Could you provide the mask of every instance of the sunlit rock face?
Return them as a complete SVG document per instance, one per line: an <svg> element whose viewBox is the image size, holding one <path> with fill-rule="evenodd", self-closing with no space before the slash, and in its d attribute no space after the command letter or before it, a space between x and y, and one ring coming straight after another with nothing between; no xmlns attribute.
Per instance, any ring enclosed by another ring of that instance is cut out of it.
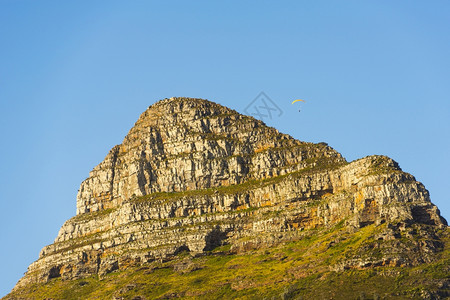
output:
<svg viewBox="0 0 450 300"><path fill-rule="evenodd" d="M193 255L201 255L227 243L234 254L300 239L313 230L328 228L341 224L354 231L373 224L386 224L374 239L386 241L378 257L353 257L329 267L338 270L355 266L376 265L412 265L433 260L432 255L442 247L430 229L415 233L434 242L424 244L411 238L407 247L400 246L400 237L407 238L412 225L422 225L426 228L440 228L446 225L437 208L431 203L428 190L411 175L402 171L396 162L386 156L370 156L349 163L336 151L324 143L315 144L298 141L267 126L262 122L210 101L190 98L172 98L160 101L148 108L141 116L120 145L113 147L104 160L91 171L88 178L82 182L77 197L77 215L65 222L53 244L43 248L37 261L30 265L27 272L14 289L19 289L36 282L45 282L57 277L67 280L85 277L94 274L103 275L113 271L146 264L158 260L168 260L181 251L188 251ZM400 251L390 251L396 246Z"/></svg>
<svg viewBox="0 0 450 300"><path fill-rule="evenodd" d="M276 129L265 126L261 121L242 115L230 109L205 100L181 98L173 98L158 102L147 109L141 116L125 138L122 144L113 148L102 162L90 172L90 176L81 185L77 198L77 215L109 208L116 207L128 199L158 192L176 192L205 189L215 187L240 184L250 180L255 180L282 175L310 167L316 158L328 158L333 162L345 162L340 154L328 147L319 147L298 141L285 134L280 134Z"/></svg>

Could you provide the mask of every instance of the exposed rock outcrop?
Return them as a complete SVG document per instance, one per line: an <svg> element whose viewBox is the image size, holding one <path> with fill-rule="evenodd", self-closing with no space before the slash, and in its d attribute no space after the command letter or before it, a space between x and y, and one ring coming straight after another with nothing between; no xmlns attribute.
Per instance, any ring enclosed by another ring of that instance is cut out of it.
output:
<svg viewBox="0 0 450 300"><path fill-rule="evenodd" d="M370 156L348 163L340 154L324 143L315 144L298 141L267 126L262 122L206 100L186 98L172 98L163 100L149 107L141 116L120 145L114 147L102 162L91 171L88 178L82 183L77 196L77 214L63 225L54 243L42 249L39 259L33 263L14 289L18 290L36 282L46 282L56 277L68 280L96 274L102 275L118 270L159 260L166 260L183 251L189 251L193 255L199 255L226 244L232 245L230 251L238 253L299 239L311 233L311 229L329 228L341 224L354 231L372 224L386 224L385 229L372 239L386 242L378 250L381 254L375 257L368 255L372 249L363 249L360 256L350 258L330 267L336 270L377 265L413 265L433 260L433 254L443 247L431 229L417 230L416 225L437 229L446 227L446 222L440 215L436 206L431 203L428 190L411 175L402 171L396 162L386 156ZM412 240L405 249L399 237L420 234L428 242ZM402 250L392 252L392 247Z"/></svg>

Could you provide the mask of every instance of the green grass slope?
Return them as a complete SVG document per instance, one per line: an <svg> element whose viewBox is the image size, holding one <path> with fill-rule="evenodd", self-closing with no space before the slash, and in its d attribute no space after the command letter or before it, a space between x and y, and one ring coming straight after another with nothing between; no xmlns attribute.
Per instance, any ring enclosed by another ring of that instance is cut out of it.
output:
<svg viewBox="0 0 450 300"><path fill-rule="evenodd" d="M179 298L202 299L443 299L450 297L449 278L450 273L449 252L450 233L448 227L440 229L432 228L418 228L418 230L433 230L443 247L425 263L410 266L388 262L384 265L371 265L360 267L345 267L340 269L335 267L349 259L383 257L383 251L390 251L375 236L386 228L387 224L371 225L352 232L341 223L333 228L320 231L312 230L308 232L299 240L287 243L281 243L275 247L256 250L244 253L231 253L229 245L221 246L204 255L193 257L189 252L183 252L166 261L155 261L149 264L139 266L127 265L101 278L97 275L73 281L63 281L59 278L53 279L45 284L34 285L11 293L3 299L162 299ZM409 238L398 236L395 241L408 248Z"/></svg>

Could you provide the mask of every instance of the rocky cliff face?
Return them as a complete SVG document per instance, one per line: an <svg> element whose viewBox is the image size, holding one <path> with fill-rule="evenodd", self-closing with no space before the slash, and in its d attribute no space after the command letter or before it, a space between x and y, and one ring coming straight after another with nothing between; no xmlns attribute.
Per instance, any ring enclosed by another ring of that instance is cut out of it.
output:
<svg viewBox="0 0 450 300"><path fill-rule="evenodd" d="M328 267L333 270L374 266L412 266L433 261L434 255L445 247L435 232L447 228L446 223L430 200L428 192L413 176L402 171L396 162L386 156L370 156L349 163L337 152L324 143L316 144L298 141L252 118L206 100L186 98L172 98L163 100L149 107L141 116L120 145L115 146L81 185L77 197L77 214L63 225L54 243L43 248L38 260L32 264L14 289L19 291L32 284L50 281L54 278L72 280L97 274L101 277L114 271L172 259L181 251L188 251L193 255L202 255L220 246L230 245L229 253L242 253L304 238L319 230L341 225L354 233L367 226L380 226L380 230L371 238L379 244L376 256L370 247L356 256L345 258Z"/></svg>
<svg viewBox="0 0 450 300"><path fill-rule="evenodd" d="M160 101L143 113L125 138L122 144L113 148L102 163L95 167L88 178L81 185L77 198L77 214L81 214L119 206L123 202L132 198L159 192L176 192L205 189L222 186L237 185L250 180L255 180L282 175L309 167L315 158L328 158L332 163L345 161L339 154L328 147L318 148L311 144L303 143L266 126L260 121L239 114L232 110L222 106L201 100L180 98Z"/></svg>

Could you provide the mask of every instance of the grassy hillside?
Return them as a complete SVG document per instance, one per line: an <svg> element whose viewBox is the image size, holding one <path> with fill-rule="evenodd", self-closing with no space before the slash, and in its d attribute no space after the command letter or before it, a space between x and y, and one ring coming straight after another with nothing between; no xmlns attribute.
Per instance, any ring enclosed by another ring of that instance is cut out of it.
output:
<svg viewBox="0 0 450 300"><path fill-rule="evenodd" d="M205 255L193 257L187 252L180 253L168 261L156 261L146 265L125 267L100 278L96 275L87 278L71 281L63 281L59 278L53 279L45 284L30 286L25 290L17 291L7 296L6 299L167 299L176 297L202 299L386 299L438 299L450 296L449 232L448 227L435 232L445 247L434 255L431 262L414 266L403 266L399 263L382 266L346 267L340 269L336 268L348 259L383 256L383 251L389 251L375 237L386 228L386 224L367 226L355 232L350 231L341 224L326 231L309 231L301 240L281 244L275 247L256 250L242 254L231 253L229 245L219 247ZM408 238L398 237L396 241L408 246Z"/></svg>

